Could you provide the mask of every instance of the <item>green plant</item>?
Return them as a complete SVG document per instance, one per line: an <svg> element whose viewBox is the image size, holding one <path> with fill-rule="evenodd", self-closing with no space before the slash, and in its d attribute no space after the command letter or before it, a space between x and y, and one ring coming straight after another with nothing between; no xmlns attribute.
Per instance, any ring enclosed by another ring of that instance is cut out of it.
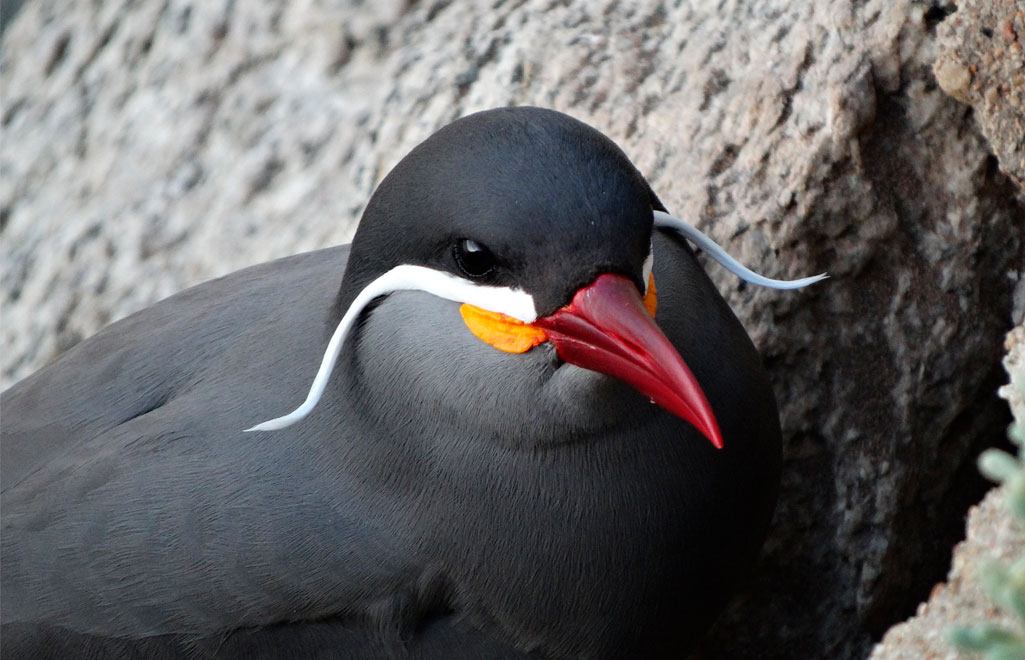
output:
<svg viewBox="0 0 1025 660"><path fill-rule="evenodd" d="M979 567L979 579L984 592L997 607L1018 619L1014 630L991 624L955 627L950 632L950 638L960 649L981 653L985 660L1025 660L1025 574L1025 555L1021 555L1009 567L990 560ZM987 478L1004 484L1007 491L1007 506L1020 523L1025 524L1025 423L1020 421L1010 426L1009 437L1017 447L1017 457L996 449L987 450L979 458L979 469Z"/></svg>

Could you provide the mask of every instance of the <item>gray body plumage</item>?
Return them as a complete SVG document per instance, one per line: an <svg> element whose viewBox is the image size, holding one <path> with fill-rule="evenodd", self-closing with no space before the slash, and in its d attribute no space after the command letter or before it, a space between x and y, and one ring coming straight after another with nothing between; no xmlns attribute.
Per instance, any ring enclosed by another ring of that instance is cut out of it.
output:
<svg viewBox="0 0 1025 660"><path fill-rule="evenodd" d="M659 306L656 321L692 369L712 405L727 445L718 452L692 427L615 379L562 363L549 343L522 354L502 353L474 337L459 320L459 305L421 292L390 293L365 312L316 411L300 423L272 434L241 431L294 406L313 378L328 336L352 291L340 290L349 247L328 249L260 265L190 289L111 326L2 396L2 641L4 657L70 657L571 658L678 657L707 626L756 552L774 507L780 460L778 419L771 389L750 341L681 238L656 230L653 237Z"/></svg>

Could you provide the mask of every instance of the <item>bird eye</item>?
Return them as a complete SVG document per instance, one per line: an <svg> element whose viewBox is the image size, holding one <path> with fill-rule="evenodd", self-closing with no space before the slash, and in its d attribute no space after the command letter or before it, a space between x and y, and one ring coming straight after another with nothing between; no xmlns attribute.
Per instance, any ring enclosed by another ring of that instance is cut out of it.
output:
<svg viewBox="0 0 1025 660"><path fill-rule="evenodd" d="M453 247L453 252L455 261L460 270L467 276L473 278L483 277L494 270L496 263L495 256L485 247L470 239L459 239Z"/></svg>

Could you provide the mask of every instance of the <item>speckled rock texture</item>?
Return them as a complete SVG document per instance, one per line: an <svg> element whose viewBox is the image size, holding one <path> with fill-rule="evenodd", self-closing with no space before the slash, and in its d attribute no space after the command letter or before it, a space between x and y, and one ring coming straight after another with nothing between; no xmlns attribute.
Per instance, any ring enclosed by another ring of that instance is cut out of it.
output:
<svg viewBox="0 0 1025 660"><path fill-rule="evenodd" d="M1007 353L1004 360L1004 364L1009 376L1009 382L1000 388L999 392L1000 396L1007 400L1017 422L1025 424L1025 324L1018 326L1009 333L1005 342Z"/></svg>
<svg viewBox="0 0 1025 660"><path fill-rule="evenodd" d="M1019 186L1025 187L1025 0L960 0L956 13L940 25L937 31L939 50L934 66L935 75L942 88L956 98L972 106L983 132L1000 161L1001 169L1017 182Z"/></svg>
<svg viewBox="0 0 1025 660"><path fill-rule="evenodd" d="M980 504L972 509L968 519L966 539L955 548L951 569L947 582L934 588L928 601L920 606L915 617L889 630L882 641L873 651L870 660L952 660L963 657L949 642L948 633L951 627L987 623L999 625L1011 630L1020 630L1017 619L994 607L981 588L977 572L985 561L996 561L1006 566L1025 554L1025 532L1020 521L1014 518L1004 504L1008 489L1001 487L992 490ZM1010 382L1000 389L1000 394L1009 402L1017 422L1025 424L1025 325L1020 325L1008 334L1005 344L1008 352L1004 360Z"/></svg>
<svg viewBox="0 0 1025 660"><path fill-rule="evenodd" d="M991 153L971 112L940 90L932 73L938 24L954 7L907 0L662 2L653 0L422 0L416 3L303 0L291 3L173 0L157 3L30 0L6 31L0 61L4 134L0 146L0 220L4 379L17 380L103 325L190 284L263 260L347 240L372 189L405 152L445 122L475 110L507 104L535 104L563 110L605 131L628 152L670 209L699 226L745 263L773 277L794 277L828 270L832 279L810 290L788 294L745 286L712 264L709 271L759 346L774 381L785 435L785 476L774 529L756 574L696 655L709 658L861 658L889 624L908 615L946 571L949 547L963 534L962 514L982 493L972 459L1004 431L1007 405L996 398L1002 337L1011 326L1012 289L1025 264L1021 226L1025 205Z"/></svg>
<svg viewBox="0 0 1025 660"><path fill-rule="evenodd" d="M1021 0L961 0L955 13L937 28L939 48L933 71L943 90L960 101L971 104L983 132L1000 161L1001 168L1025 190L1025 3ZM976 572L984 560L995 560L1008 564L1025 553L1025 532L1003 506L1007 488L995 488L969 515L965 541L956 546L947 582L936 586L913 618L890 629L871 655L872 660L916 660L920 658L951 660L962 657L949 642L948 632L952 626L987 622L1016 629L1016 621L997 609L983 593ZM1018 423L1025 423L1025 325L1019 325L1007 335L1005 365L1010 382L999 389L1000 395L1007 400ZM1012 315L1019 320L1025 317L1025 279L1017 284ZM1025 218L1019 218L1020 225L1025 232Z"/></svg>

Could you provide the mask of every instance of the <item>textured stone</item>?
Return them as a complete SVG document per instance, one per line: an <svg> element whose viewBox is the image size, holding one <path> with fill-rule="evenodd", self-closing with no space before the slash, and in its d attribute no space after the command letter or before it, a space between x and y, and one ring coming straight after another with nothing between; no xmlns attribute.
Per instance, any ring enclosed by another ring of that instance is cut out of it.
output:
<svg viewBox="0 0 1025 660"><path fill-rule="evenodd" d="M880 644L873 649L871 660L956 660L966 657L948 640L951 627L986 623L1000 625L1013 630L1017 629L1016 619L995 608L980 586L977 571L985 561L995 561L1008 565L1025 551L1025 533L1018 522L1009 515L1004 505L1005 493L1003 487L992 490L979 505L972 508L968 518L966 539L956 547L950 573L946 583L936 585L928 601L921 604L913 618L889 630Z"/></svg>
<svg viewBox="0 0 1025 660"><path fill-rule="evenodd" d="M1008 492L1006 487L992 489L980 505L973 507L968 518L966 539L955 548L951 569L946 583L935 586L928 601L919 606L915 617L889 630L880 644L874 648L870 660L915 660L922 658L953 660L963 656L950 644L948 634L951 627L988 623L1019 631L1020 627L1016 618L996 608L981 588L977 572L986 561L994 561L1007 566L1025 554L1025 530L1004 505ZM1000 395L1008 401L1017 422L1025 425L1025 325L1020 325L1008 334L1005 343L1007 354L1004 361L1010 382L1000 388Z"/></svg>
<svg viewBox="0 0 1025 660"><path fill-rule="evenodd" d="M1000 161L1001 168L1021 186L1025 186L1025 0L960 0L956 13L941 24L937 32L939 48L934 68L938 82L947 93L972 106L983 132ZM1025 232L1025 217L1021 221Z"/></svg>
<svg viewBox="0 0 1025 660"><path fill-rule="evenodd" d="M965 509L979 497L972 457L1003 432L1007 407L996 399L1001 338L1011 325L1012 287L1024 264L1020 226L1025 206L992 157L972 115L941 91L932 73L936 25L950 7L906 0L665 3L654 0L495 0L458 3L424 0L412 5L308 0L292 3L166 1L153 3L32 0L7 29L0 58L4 138L0 144L0 211L4 378L11 383L105 324L185 286L266 259L347 240L374 185L405 152L439 126L473 110L505 104L537 104L566 111L610 134L632 157L670 209L698 225L750 266L777 278L828 271L833 278L811 290L787 294L744 286L712 264L708 269L760 347L775 384L785 435L786 472L775 527L753 581L706 641L704 657L863 657L875 635L909 612L943 573Z"/></svg>

